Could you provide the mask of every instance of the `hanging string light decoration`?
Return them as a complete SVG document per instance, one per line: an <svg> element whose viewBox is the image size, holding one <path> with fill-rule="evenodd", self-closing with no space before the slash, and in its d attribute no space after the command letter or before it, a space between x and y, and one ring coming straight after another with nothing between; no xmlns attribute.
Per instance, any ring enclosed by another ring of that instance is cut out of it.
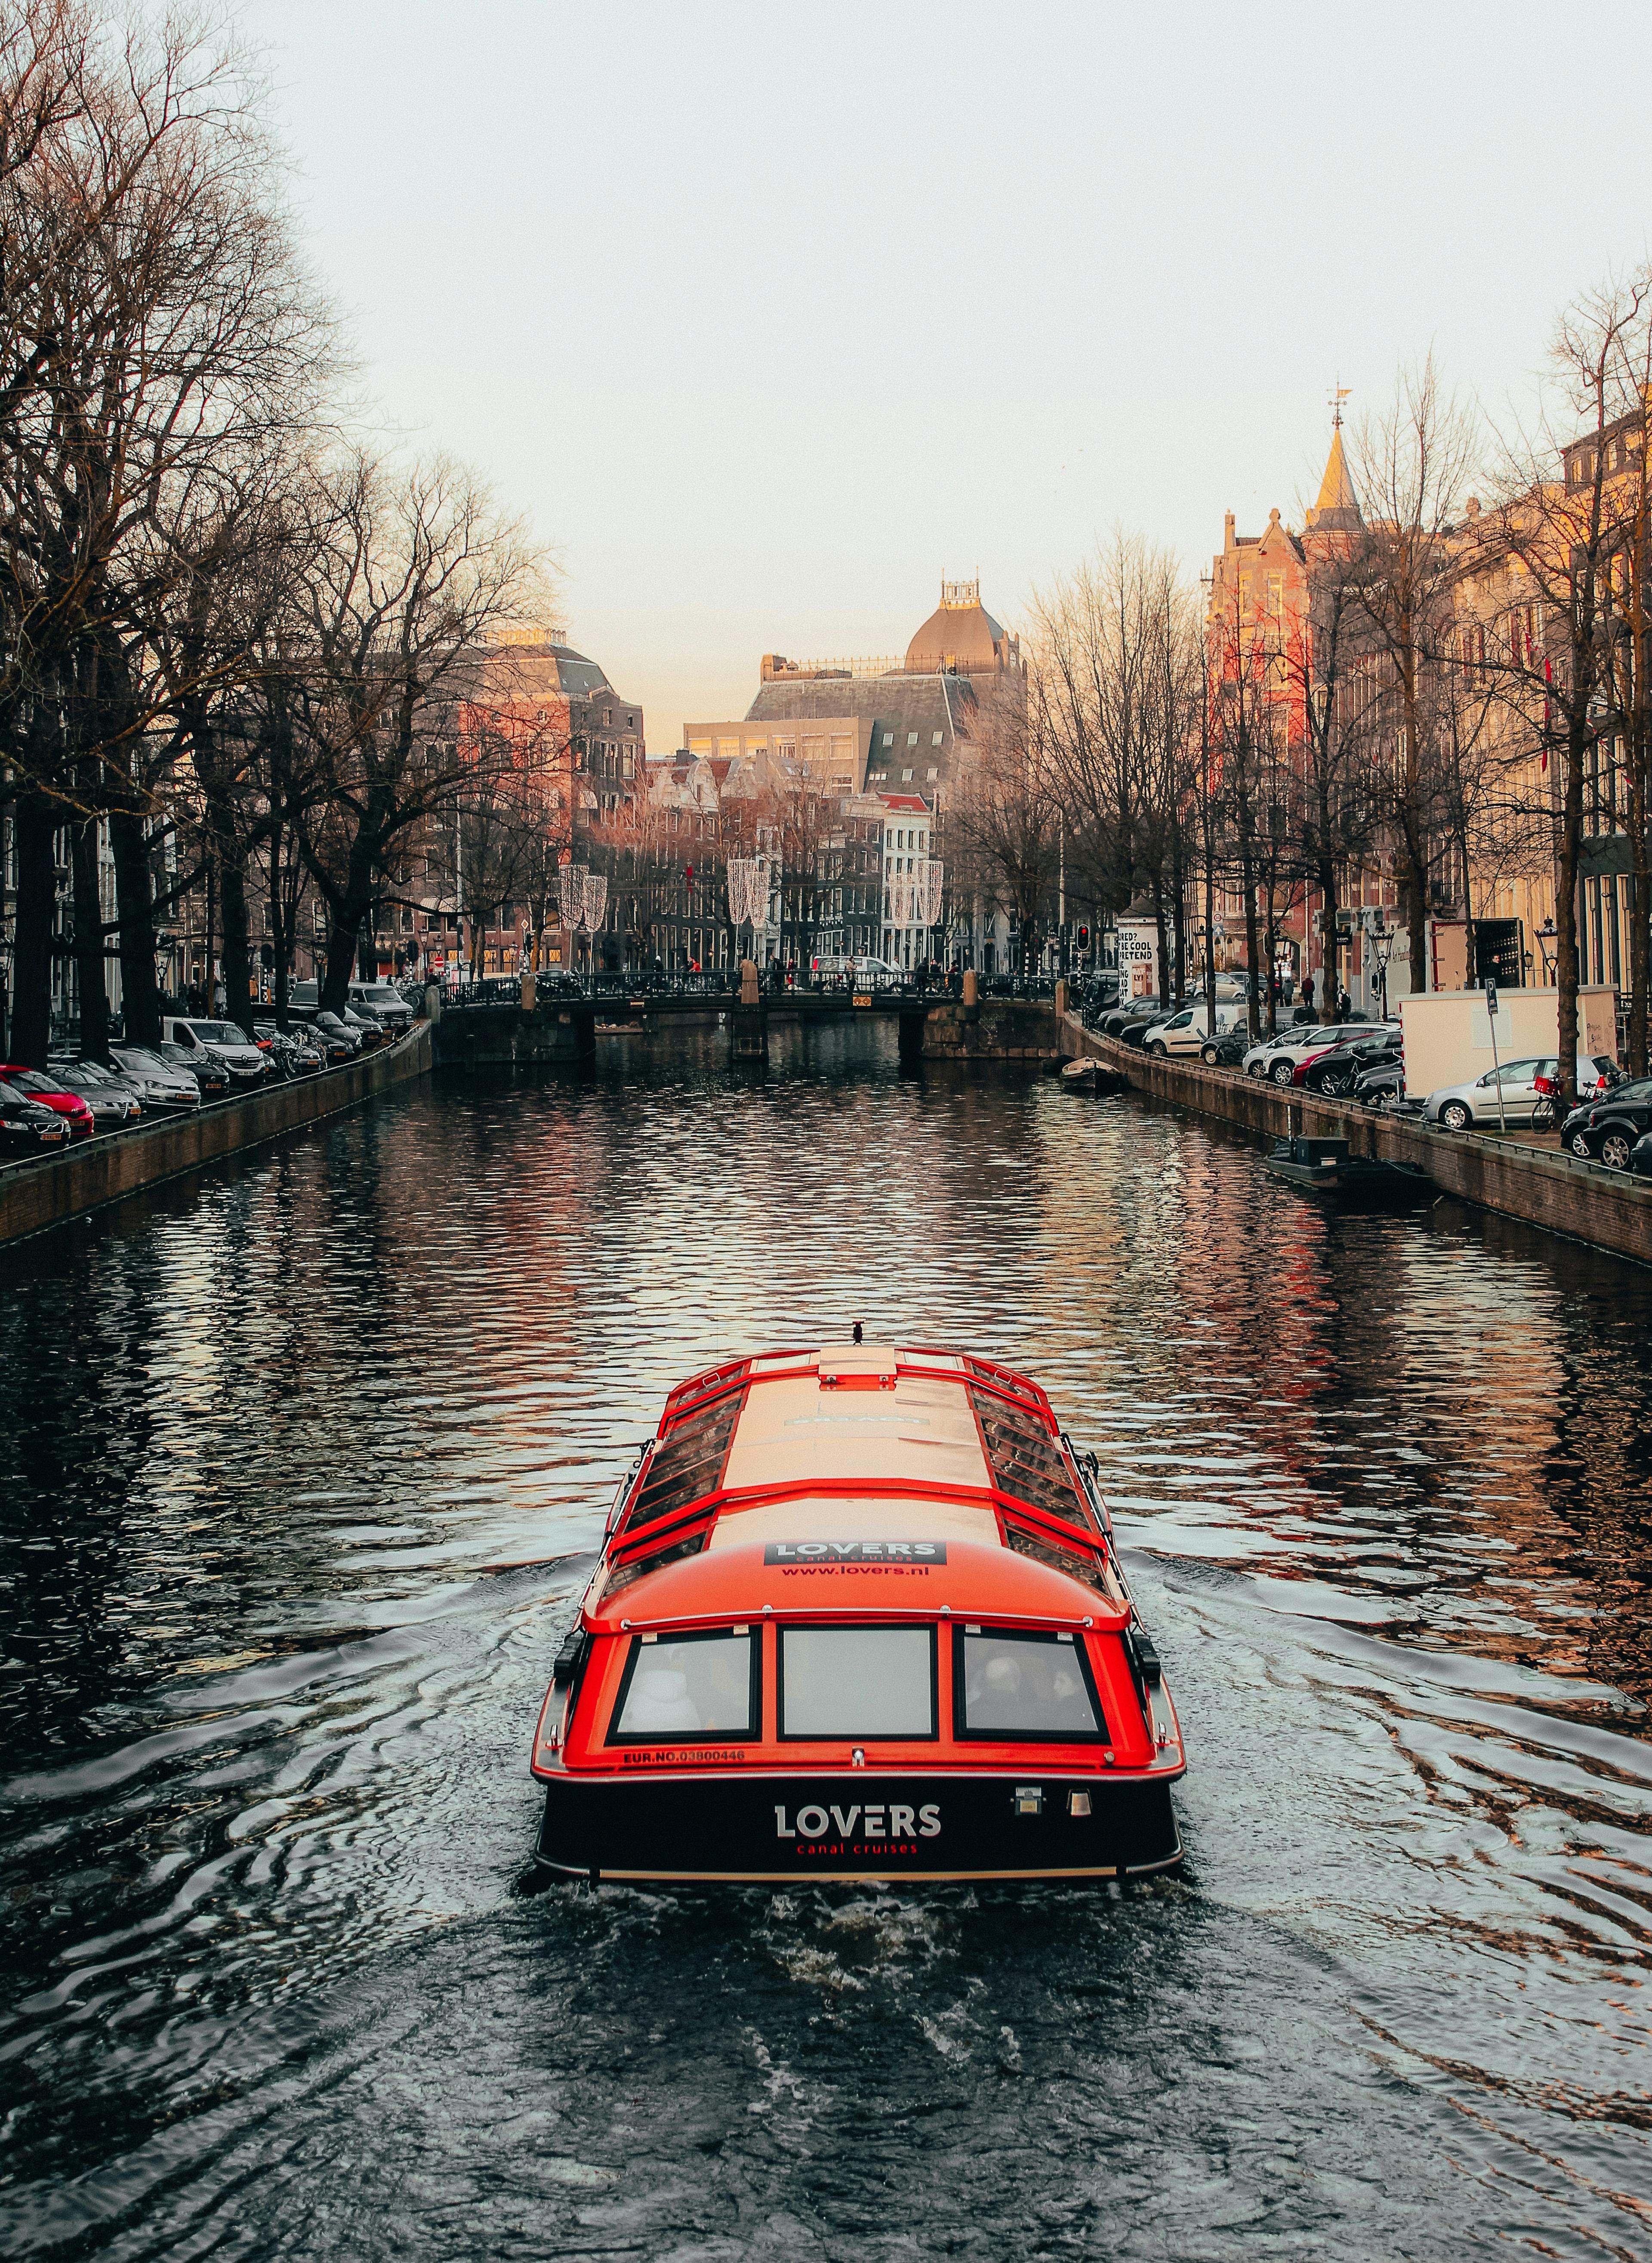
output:
<svg viewBox="0 0 1652 2263"><path fill-rule="evenodd" d="M559 902L562 925L569 929L578 927L584 914L587 867L574 864L560 865L558 872Z"/></svg>
<svg viewBox="0 0 1652 2263"><path fill-rule="evenodd" d="M914 924L924 929L933 928L940 922L943 892L944 867L942 860L924 857L917 859L913 877L914 891Z"/></svg>
<svg viewBox="0 0 1652 2263"><path fill-rule="evenodd" d="M609 887L608 875L588 871L585 875L583 889L583 908L586 925L592 932L601 928L606 912Z"/></svg>
<svg viewBox="0 0 1652 2263"><path fill-rule="evenodd" d="M755 876L759 868L759 859L731 857L727 864L727 889L730 919L736 929L747 923L755 924L759 915L753 909ZM766 875L763 883L766 906Z"/></svg>

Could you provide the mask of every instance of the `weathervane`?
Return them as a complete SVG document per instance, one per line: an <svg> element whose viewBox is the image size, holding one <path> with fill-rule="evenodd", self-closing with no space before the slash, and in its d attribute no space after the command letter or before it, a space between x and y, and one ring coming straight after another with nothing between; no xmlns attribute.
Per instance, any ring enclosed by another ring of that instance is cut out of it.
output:
<svg viewBox="0 0 1652 2263"><path fill-rule="evenodd" d="M1333 411L1333 428L1339 430L1343 423L1342 402L1350 396L1353 388L1342 387L1338 379L1333 387L1333 392L1329 401Z"/></svg>

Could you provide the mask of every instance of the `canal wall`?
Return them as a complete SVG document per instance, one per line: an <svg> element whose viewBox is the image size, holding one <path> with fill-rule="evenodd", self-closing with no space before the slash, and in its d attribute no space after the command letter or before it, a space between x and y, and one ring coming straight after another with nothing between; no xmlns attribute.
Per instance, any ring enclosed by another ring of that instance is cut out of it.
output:
<svg viewBox="0 0 1652 2263"><path fill-rule="evenodd" d="M628 1001L607 999L589 1003L546 1001L528 1003L501 1002L438 1009L432 1025L433 1065L465 1073L581 1061L594 1056L598 1014L607 1022L631 1020Z"/></svg>
<svg viewBox="0 0 1652 2263"><path fill-rule="evenodd" d="M951 1002L921 1010L921 1057L927 1060L973 1061L1042 1060L1057 1059L1063 1049L1061 1032L1050 1001L989 998L976 1004ZM902 1018L903 1051L906 1041L906 1020Z"/></svg>
<svg viewBox="0 0 1652 2263"><path fill-rule="evenodd" d="M433 1059L429 1026L420 1022L407 1037L357 1062L109 1135L82 1142L55 1157L0 1167L0 1246L23 1239L227 1157L358 1106L397 1085L428 1074Z"/></svg>
<svg viewBox="0 0 1652 2263"><path fill-rule="evenodd" d="M1351 1154L1420 1168L1442 1192L1548 1232L1652 1266L1652 1183L1570 1157L1482 1135L1427 1129L1408 1117L1386 1116L1247 1076L1239 1069L1207 1068L1201 1062L1150 1059L1136 1049L1087 1030L1070 1014L1063 1020L1062 1045L1068 1055L1093 1057L1121 1074L1133 1088L1266 1138L1302 1136L1346 1139Z"/></svg>

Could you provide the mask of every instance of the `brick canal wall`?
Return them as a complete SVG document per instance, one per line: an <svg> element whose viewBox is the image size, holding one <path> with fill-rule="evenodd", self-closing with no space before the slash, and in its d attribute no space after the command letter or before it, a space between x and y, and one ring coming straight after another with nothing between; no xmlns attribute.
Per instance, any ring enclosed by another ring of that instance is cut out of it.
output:
<svg viewBox="0 0 1652 2263"><path fill-rule="evenodd" d="M357 1063L209 1105L186 1115L163 1117L130 1131L93 1139L49 1159L0 1167L0 1245L22 1239L321 1119L354 1108L395 1086L429 1073L431 1064L430 1028L421 1022L406 1038Z"/></svg>
<svg viewBox="0 0 1652 2263"><path fill-rule="evenodd" d="M1351 1153L1420 1168L1441 1191L1511 1218L1647 1264L1652 1264L1652 1183L1559 1154L1481 1135L1425 1130L1409 1118L1383 1116L1247 1077L1241 1070L1207 1069L1201 1063L1147 1059L1141 1052L1083 1030L1075 1016L1068 1015L1062 1028L1063 1051L1093 1057L1125 1077L1132 1088L1267 1138L1302 1135L1347 1139Z"/></svg>

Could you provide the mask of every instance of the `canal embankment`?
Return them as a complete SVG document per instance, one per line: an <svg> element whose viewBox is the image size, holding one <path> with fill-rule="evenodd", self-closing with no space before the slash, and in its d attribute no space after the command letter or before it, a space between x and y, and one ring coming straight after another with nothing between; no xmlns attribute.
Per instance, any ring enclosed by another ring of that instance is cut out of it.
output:
<svg viewBox="0 0 1652 2263"><path fill-rule="evenodd" d="M1501 1215L1652 1266L1652 1185L1598 1164L1475 1132L1454 1133L1250 1077L1238 1069L1208 1068L1201 1062L1156 1059L1086 1029L1070 1012L1061 1026L1063 1052L1102 1061L1139 1092L1266 1138L1302 1136L1346 1139L1350 1154L1420 1168L1442 1192Z"/></svg>
<svg viewBox="0 0 1652 2263"><path fill-rule="evenodd" d="M26 1238L351 1109L429 1071L432 1056L430 1025L422 1021L395 1044L350 1064L83 1142L55 1157L0 1167L0 1246Z"/></svg>

